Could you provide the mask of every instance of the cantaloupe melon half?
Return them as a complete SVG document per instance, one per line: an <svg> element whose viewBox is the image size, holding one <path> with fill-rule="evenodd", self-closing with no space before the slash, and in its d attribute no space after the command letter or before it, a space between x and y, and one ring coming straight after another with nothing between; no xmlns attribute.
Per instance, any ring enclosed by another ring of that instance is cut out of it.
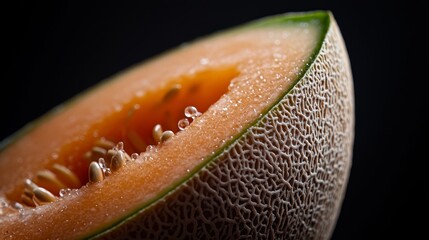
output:
<svg viewBox="0 0 429 240"><path fill-rule="evenodd" d="M110 238L167 239L324 239L329 237L334 227L347 183L351 162L354 128L354 106L352 77L347 53L340 32L330 12L317 11L269 17L197 40L130 69L77 97L26 128L4 143L0 156L0 239ZM90 161L86 155L100 138L123 143L127 154L141 153L101 181L88 182L88 168ZM71 187L54 168L58 163L70 170L79 180L77 190L61 191L66 195L60 197L52 178L44 182L41 171L51 170L65 187ZM27 206L23 198L29 188L24 186L26 179L42 186L56 196L53 202L36 201L40 206ZM186 106L194 106L203 114L193 119L187 118L191 125L179 131L177 124L184 116ZM152 129L157 124L176 133L173 137L159 143L152 136ZM146 151L147 144L155 146Z"/></svg>

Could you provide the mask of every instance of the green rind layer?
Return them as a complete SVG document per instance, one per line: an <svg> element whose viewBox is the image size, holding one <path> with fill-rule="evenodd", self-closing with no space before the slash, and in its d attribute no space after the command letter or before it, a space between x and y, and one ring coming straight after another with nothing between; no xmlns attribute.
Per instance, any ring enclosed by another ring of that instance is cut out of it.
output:
<svg viewBox="0 0 429 240"><path fill-rule="evenodd" d="M305 23L318 25L320 32L320 38L309 59L303 66L303 68L300 72L295 81L283 94L279 95L279 99L266 109L258 119L256 119L247 126L237 135L229 141L221 148L195 168L181 181L160 193L159 195L138 208L135 212L110 225L105 227L105 230L95 233L87 237L91 239L101 237L111 231L115 230L116 227L144 211L144 210L162 199L179 187L191 179L205 167L214 161L232 145L246 133L251 126L260 125L262 120L271 110L277 106L302 78L313 63L319 53L331 23L330 20L331 13L327 11L313 11L315 12L299 13L291 13L263 18L231 29L213 34L216 35L229 32L242 31L253 28L260 28L278 25L284 25Z"/></svg>

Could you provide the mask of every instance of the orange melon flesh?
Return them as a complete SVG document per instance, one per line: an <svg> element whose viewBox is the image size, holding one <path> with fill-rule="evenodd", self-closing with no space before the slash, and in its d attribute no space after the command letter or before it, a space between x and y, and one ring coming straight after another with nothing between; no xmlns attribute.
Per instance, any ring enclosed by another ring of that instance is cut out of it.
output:
<svg viewBox="0 0 429 240"><path fill-rule="evenodd" d="M128 140L130 132L136 133L143 140L150 143L152 127L159 122L165 129L177 130L177 121L183 117L183 109L190 105L195 106L204 114L196 119L192 124L158 147L158 151L150 154L150 158L139 159L130 163L101 182L82 187L77 193L50 204L24 211L24 215L14 214L0 217L0 230L4 236L25 237L33 236L36 231L39 238L71 237L69 238L86 237L105 230L123 220L123 218L143 209L193 175L225 146L263 114L286 92L291 88L320 44L322 29L321 22L315 21L302 24L295 23L239 29L200 40L131 69L114 77L109 81L78 97L66 105L57 109L17 140L13 142L0 153L0 198L17 201L22 192L24 179L33 177L37 171L50 167L54 163L61 163L77 173L82 182L87 182L87 167L89 163L81 158L89 150L96 139L103 137L117 141L124 141L127 152L141 151ZM170 99L164 98L174 84L180 84L181 88L175 96Z"/></svg>

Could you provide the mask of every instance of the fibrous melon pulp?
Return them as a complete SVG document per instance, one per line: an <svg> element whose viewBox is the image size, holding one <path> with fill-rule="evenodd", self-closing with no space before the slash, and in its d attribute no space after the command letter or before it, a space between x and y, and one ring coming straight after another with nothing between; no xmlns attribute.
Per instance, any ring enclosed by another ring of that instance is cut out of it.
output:
<svg viewBox="0 0 429 240"><path fill-rule="evenodd" d="M297 239L328 238L333 230L343 197L351 164L354 124L353 86L349 61L342 37L333 17L329 12L318 11L269 17L197 40L130 69L86 92L5 140L0 155L0 239L113 238L168 239L237 239L241 238L262 239Z"/></svg>

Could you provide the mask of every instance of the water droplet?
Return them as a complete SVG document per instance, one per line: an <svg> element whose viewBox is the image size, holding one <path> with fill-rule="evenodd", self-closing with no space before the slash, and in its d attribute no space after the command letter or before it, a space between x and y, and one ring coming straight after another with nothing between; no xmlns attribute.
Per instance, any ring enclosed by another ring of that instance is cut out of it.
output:
<svg viewBox="0 0 429 240"><path fill-rule="evenodd" d="M18 210L19 212L19 214L22 218L25 214L25 212L23 211L26 211L22 208Z"/></svg>
<svg viewBox="0 0 429 240"><path fill-rule="evenodd" d="M61 189L59 192L60 197L64 197L68 195L70 195L70 194L72 190L69 188L64 188L66 189Z"/></svg>
<svg viewBox="0 0 429 240"><path fill-rule="evenodd" d="M139 156L139 154L137 153L132 153L131 156L132 161L133 160L137 160Z"/></svg>
<svg viewBox="0 0 429 240"><path fill-rule="evenodd" d="M110 173L112 173L110 168L104 168L103 170L102 168L104 176L106 177L110 175L112 174Z"/></svg>
<svg viewBox="0 0 429 240"><path fill-rule="evenodd" d="M149 153L145 151L145 152L140 153L140 157L139 155L140 159L141 160L145 161L146 159L150 154Z"/></svg>
<svg viewBox="0 0 429 240"><path fill-rule="evenodd" d="M178 123L178 127L180 130L184 130L188 125L189 127L189 123L190 124L188 119L186 118L182 118L184 119L180 119Z"/></svg>
<svg viewBox="0 0 429 240"><path fill-rule="evenodd" d="M196 107L192 106L187 106L184 111L185 116L191 118L195 119L197 117L201 115L200 111L199 113Z"/></svg>
<svg viewBox="0 0 429 240"><path fill-rule="evenodd" d="M157 150L155 146L153 145L148 145L146 148L146 152L151 153L152 152L156 152Z"/></svg>

